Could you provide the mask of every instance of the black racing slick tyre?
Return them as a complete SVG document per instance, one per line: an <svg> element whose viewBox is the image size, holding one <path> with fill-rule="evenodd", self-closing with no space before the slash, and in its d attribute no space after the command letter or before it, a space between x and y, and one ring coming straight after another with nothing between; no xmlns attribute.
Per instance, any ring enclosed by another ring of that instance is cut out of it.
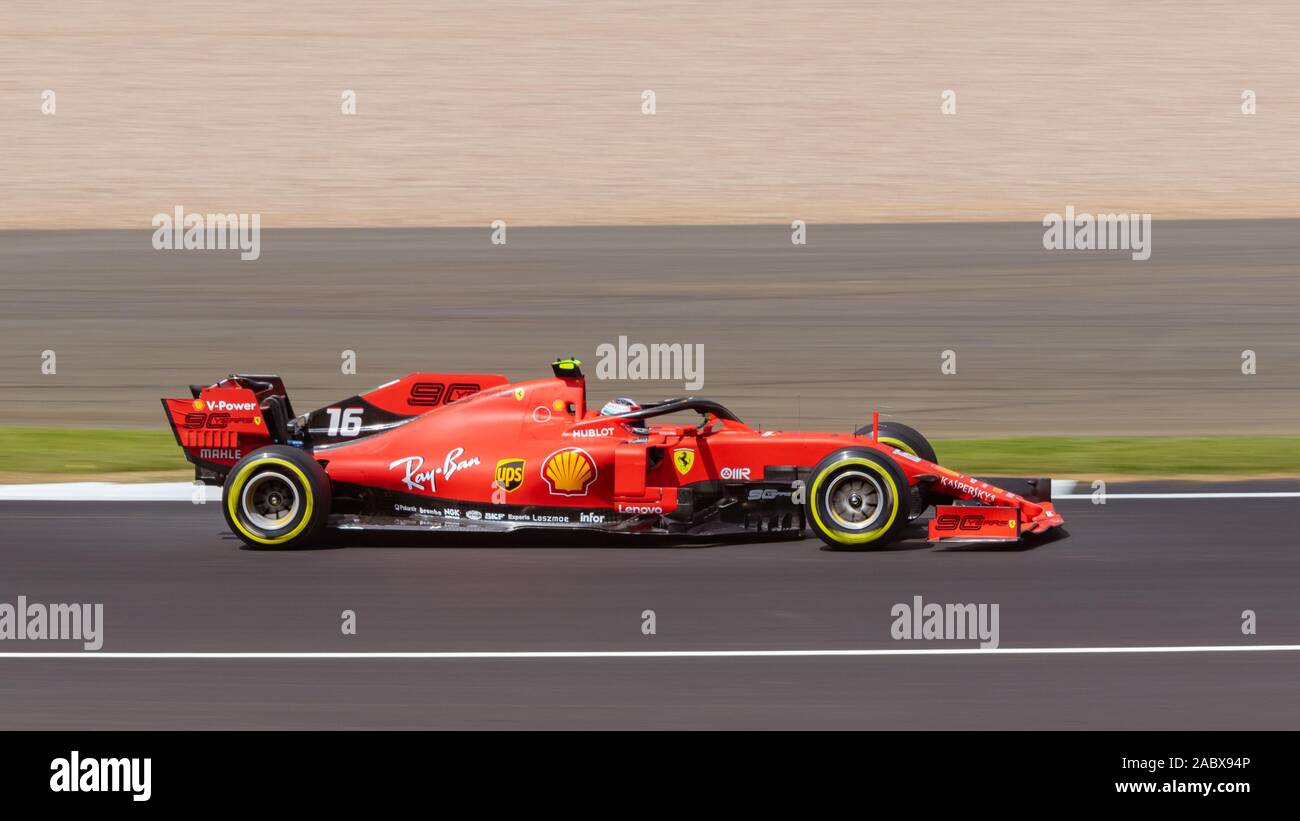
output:
<svg viewBox="0 0 1300 821"><path fill-rule="evenodd" d="M883 444L892 446L925 460L937 463L937 457L932 446L922 434L910 426L895 421L881 421L879 425L879 441ZM871 436L873 427L867 425L854 432L857 436Z"/></svg>
<svg viewBox="0 0 1300 821"><path fill-rule="evenodd" d="M249 546L260 549L295 548L309 545L321 534L331 509L331 491L329 479L324 470L308 453L296 448L284 446L269 446L251 452L235 465L227 476L223 488L222 509L230 529Z"/></svg>
<svg viewBox="0 0 1300 821"><path fill-rule="evenodd" d="M848 448L827 456L812 470L806 501L809 523L818 536L834 550L874 549L881 547L898 538L907 523L910 503L909 485L903 472L890 456L865 448Z"/></svg>

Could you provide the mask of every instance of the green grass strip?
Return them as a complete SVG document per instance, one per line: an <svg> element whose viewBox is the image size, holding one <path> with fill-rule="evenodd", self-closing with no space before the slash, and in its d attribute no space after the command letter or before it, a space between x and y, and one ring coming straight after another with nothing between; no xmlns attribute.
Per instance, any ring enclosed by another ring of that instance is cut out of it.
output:
<svg viewBox="0 0 1300 821"><path fill-rule="evenodd" d="M1173 477L1184 475L1223 475L1300 474L1300 437L1261 436L1253 437L1027 437L936 441L934 445L942 464L967 473L1084 478L1098 474ZM187 469L187 465L169 430L121 430L29 427L0 427L0 472L83 476L90 480L97 474Z"/></svg>

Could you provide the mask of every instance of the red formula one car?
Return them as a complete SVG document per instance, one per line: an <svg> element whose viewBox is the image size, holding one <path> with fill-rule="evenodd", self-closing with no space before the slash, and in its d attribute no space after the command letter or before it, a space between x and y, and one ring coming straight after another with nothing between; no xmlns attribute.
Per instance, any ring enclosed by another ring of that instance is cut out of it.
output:
<svg viewBox="0 0 1300 821"><path fill-rule="evenodd" d="M465 532L545 528L713 537L726 534L801 535L808 526L833 548L879 547L921 528L923 513L935 506L927 527L930 540L1013 541L1060 526L1047 479L996 480L1002 487L941 467L926 439L906 425L883 421L852 434L754 430L717 402L692 397L668 400L609 416L589 410L579 361L555 361L552 378L510 384L500 375L416 373L296 418L279 376L235 374L210 386L191 386L191 398L162 399L169 423L200 481L224 486L222 508L232 531L253 547L292 547L308 544L326 528ZM661 417L686 412L700 414L698 424L664 424Z"/></svg>

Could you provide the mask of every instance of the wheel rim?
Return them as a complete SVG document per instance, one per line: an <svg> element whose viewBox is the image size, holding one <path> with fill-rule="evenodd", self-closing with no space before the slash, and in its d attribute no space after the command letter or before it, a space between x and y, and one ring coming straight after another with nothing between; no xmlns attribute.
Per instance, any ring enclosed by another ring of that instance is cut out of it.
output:
<svg viewBox="0 0 1300 821"><path fill-rule="evenodd" d="M299 495L293 483L283 474L273 471L266 471L256 475L247 482L241 496L241 506L245 517L249 523L264 531L276 531L284 528L294 521L300 507Z"/></svg>
<svg viewBox="0 0 1300 821"><path fill-rule="evenodd" d="M858 470L850 470L842 473L832 479L827 489L826 496L829 515L836 525L845 530L860 531L868 529L878 521L886 509L886 497L883 487L876 477Z"/></svg>

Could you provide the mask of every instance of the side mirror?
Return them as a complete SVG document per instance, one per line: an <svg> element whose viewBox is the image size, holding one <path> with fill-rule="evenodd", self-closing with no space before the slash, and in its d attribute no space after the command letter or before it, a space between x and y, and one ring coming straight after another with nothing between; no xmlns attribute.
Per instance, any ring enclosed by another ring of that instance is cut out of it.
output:
<svg viewBox="0 0 1300 821"><path fill-rule="evenodd" d="M717 415L711 412L706 412L702 414L704 418L695 430L695 435L701 437L705 437L717 432L722 427L721 422Z"/></svg>

